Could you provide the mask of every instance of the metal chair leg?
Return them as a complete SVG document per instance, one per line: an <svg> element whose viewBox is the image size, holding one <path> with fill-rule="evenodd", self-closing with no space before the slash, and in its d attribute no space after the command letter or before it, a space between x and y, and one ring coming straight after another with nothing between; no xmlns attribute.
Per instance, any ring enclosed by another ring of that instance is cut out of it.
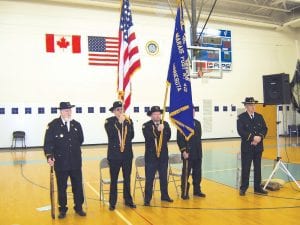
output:
<svg viewBox="0 0 300 225"><path fill-rule="evenodd" d="M141 180L137 181L139 182L139 185L142 193L143 199L145 198L145 194L143 189L142 182Z"/></svg>
<svg viewBox="0 0 300 225"><path fill-rule="evenodd" d="M133 192L133 197L135 200L135 192L137 179L137 174L136 172L134 185Z"/></svg>

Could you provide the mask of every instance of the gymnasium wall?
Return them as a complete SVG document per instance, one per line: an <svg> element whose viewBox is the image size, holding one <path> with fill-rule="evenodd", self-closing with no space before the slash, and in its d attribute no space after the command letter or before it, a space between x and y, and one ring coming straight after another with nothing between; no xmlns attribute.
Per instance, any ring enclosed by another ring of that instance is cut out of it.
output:
<svg viewBox="0 0 300 225"><path fill-rule="evenodd" d="M76 6L30 2L0 1L0 130L0 149L11 146L12 132L16 130L24 130L27 135L27 146L42 146L44 134L48 122L59 115L50 108L57 107L60 101L69 101L79 108L74 110L74 118L81 122L85 133L85 144L107 143L106 135L103 127L105 119L112 114L108 111L116 97L116 67L88 66L87 36L104 36L117 37L119 22L119 10L108 8L98 7ZM262 75L284 72L292 75L295 69L296 57L296 44L295 40L300 31L274 29L265 27L259 27L212 20L207 26L212 28L232 30L232 56L233 60L232 71L223 73L223 79L192 79L192 85L194 105L200 107L195 117L201 120L203 128L203 138L213 138L236 137L236 121L237 111L241 111L243 107L241 103L246 96L253 96L263 102ZM140 50L142 67L133 77L133 91L132 104L139 111L129 113L135 124L136 135L134 141L139 142L143 141L141 130L142 124L149 119L144 112L146 107L157 105L162 106L170 55L174 24L174 18L165 15L135 12L133 7L133 20ZM75 54L64 52L46 53L45 46L45 33L81 36L81 54ZM154 56L148 55L145 48L147 41L155 40L159 45L159 53ZM185 30L189 30L187 18ZM173 140L176 133L173 126Z"/></svg>

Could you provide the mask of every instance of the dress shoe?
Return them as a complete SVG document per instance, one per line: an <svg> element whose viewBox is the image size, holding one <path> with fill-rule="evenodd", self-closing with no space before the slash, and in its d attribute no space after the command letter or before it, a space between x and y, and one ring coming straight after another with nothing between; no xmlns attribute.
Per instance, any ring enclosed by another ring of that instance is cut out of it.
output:
<svg viewBox="0 0 300 225"><path fill-rule="evenodd" d="M130 203L125 203L126 206L132 208L136 208L136 205L132 202Z"/></svg>
<svg viewBox="0 0 300 225"><path fill-rule="evenodd" d="M85 217L86 215L86 213L82 210L78 211L76 211L76 215L77 214L82 217Z"/></svg>
<svg viewBox="0 0 300 225"><path fill-rule="evenodd" d="M144 206L150 206L150 202L144 202Z"/></svg>
<svg viewBox="0 0 300 225"><path fill-rule="evenodd" d="M194 193L194 196L205 198L206 196L204 193L200 192L198 193Z"/></svg>
<svg viewBox="0 0 300 225"><path fill-rule="evenodd" d="M240 197L241 196L245 196L245 191L241 190L239 192Z"/></svg>
<svg viewBox="0 0 300 225"><path fill-rule="evenodd" d="M182 194L181 198L184 200L188 200L189 198L188 194L187 196L183 196Z"/></svg>
<svg viewBox="0 0 300 225"><path fill-rule="evenodd" d="M168 198L161 198L161 201L171 202L169 203L173 202L173 198L172 200L169 196Z"/></svg>
<svg viewBox="0 0 300 225"><path fill-rule="evenodd" d="M115 210L115 206L114 205L110 205L109 208L110 212L111 211Z"/></svg>
<svg viewBox="0 0 300 225"><path fill-rule="evenodd" d="M259 190L255 190L254 193L257 194L262 195L266 195L269 193L263 189L257 189Z"/></svg>
<svg viewBox="0 0 300 225"><path fill-rule="evenodd" d="M59 219L62 219L66 217L66 212L60 212L58 216Z"/></svg>

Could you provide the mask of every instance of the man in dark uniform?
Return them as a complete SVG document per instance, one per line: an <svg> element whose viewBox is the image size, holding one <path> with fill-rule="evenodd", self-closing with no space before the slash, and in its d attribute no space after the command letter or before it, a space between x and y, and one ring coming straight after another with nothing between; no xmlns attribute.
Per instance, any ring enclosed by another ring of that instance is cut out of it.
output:
<svg viewBox="0 0 300 225"><path fill-rule="evenodd" d="M122 102L116 101L110 109L110 111L114 113L114 116L106 119L105 124L105 129L107 133L108 139L108 147L107 158L109 162L111 182L110 187L109 205L109 210L114 210L117 200L117 184L120 168L122 168L123 176L124 180L123 189L123 197L125 201L125 205L131 208L136 208L136 206L133 202L130 190L130 180L132 168L132 161L133 157L132 146L132 140L134 137L134 129L132 120L124 115Z"/></svg>
<svg viewBox="0 0 300 225"><path fill-rule="evenodd" d="M193 136L191 136L189 140L186 140L184 135L177 129L177 143L182 155L183 163L182 173L181 180L181 199L189 199L189 187L190 185L188 180L192 169L193 186L194 190L193 191L194 196L203 197L207 196L201 192L201 188L200 186L202 175L202 147L201 134L202 136L201 124L198 120L194 119L194 132ZM193 112L193 118L195 115L195 109Z"/></svg>
<svg viewBox="0 0 300 225"><path fill-rule="evenodd" d="M168 148L167 143L170 139L171 135L171 130L169 125L165 120L162 124L161 117L162 111L159 106L153 106L150 111L146 112L148 116L151 116L151 120L143 124L143 133L145 140L145 174L146 178L145 189L145 193L144 206L150 206L150 202L152 197L153 183L156 173L158 170L160 182L161 198L162 201L173 202L173 200L169 197L168 190L167 174L168 168ZM161 134L163 134L161 144L160 142L160 138Z"/></svg>
<svg viewBox="0 0 300 225"><path fill-rule="evenodd" d="M246 111L238 116L237 125L237 129L238 133L241 137L241 161L242 169L241 178L240 195L244 196L247 189L249 185L249 178L252 160L254 167L254 192L257 194L262 194L266 195L267 191L263 190L261 187L261 161L262 153L264 149L263 144L263 140L267 133L267 127L263 117L261 114L255 112L255 103L259 102L253 99L253 97L246 97L244 102L241 102L245 105Z"/></svg>
<svg viewBox="0 0 300 225"><path fill-rule="evenodd" d="M74 209L77 214L81 216L86 216L86 213L83 211L82 206L84 199L82 181L82 167L81 146L84 140L82 128L79 122L75 121L71 117L72 112L71 108L75 106L67 102L61 102L59 107L60 113L60 117L49 123L46 132L44 142L44 151L50 166L54 166L56 176L58 192L59 212L60 212L58 218L64 218L68 209L67 204L67 195L66 193L68 176L71 178L72 190L74 197Z"/></svg>

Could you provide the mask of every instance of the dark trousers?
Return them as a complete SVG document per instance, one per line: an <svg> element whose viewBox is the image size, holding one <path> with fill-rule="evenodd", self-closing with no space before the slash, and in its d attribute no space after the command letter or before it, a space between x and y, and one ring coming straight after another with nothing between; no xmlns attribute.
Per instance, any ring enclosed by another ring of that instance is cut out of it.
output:
<svg viewBox="0 0 300 225"><path fill-rule="evenodd" d="M130 185L132 166L132 159L128 160L109 160L110 172L110 180L111 178L110 190L109 201L110 205L115 206L115 205L117 201L117 183L120 169L122 168L123 178L124 181L123 186L123 197L125 201L125 203L129 204L133 202L132 197L130 191Z"/></svg>
<svg viewBox="0 0 300 225"><path fill-rule="evenodd" d="M192 170L193 188L193 193L196 194L201 193L200 183L202 178L202 169L201 171L202 163L202 158L198 159L193 159L183 160L182 174L181 179L181 183L182 197L188 196L189 185L188 180L191 173Z"/></svg>
<svg viewBox="0 0 300 225"><path fill-rule="evenodd" d="M247 149L246 151L242 151L241 154L242 173L241 174L241 183L240 190L245 191L246 191L249 186L249 180L251 165L251 164L253 160L254 172L254 190L258 190L262 188L260 187L261 181L261 163L262 151L260 150L256 150L255 147L251 147L251 149Z"/></svg>
<svg viewBox="0 0 300 225"><path fill-rule="evenodd" d="M74 207L75 211L81 211L82 209L82 205L84 201L83 189L82 184L82 173L81 169L77 169L79 170L59 171L55 171L57 183L58 193L59 211L61 212L65 212L68 210L67 203L67 195L66 191L67 187L67 183L68 177L70 177L72 188L74 203Z"/></svg>
<svg viewBox="0 0 300 225"><path fill-rule="evenodd" d="M145 174L146 178L145 187L145 197L144 201L146 202L150 202L152 198L153 187L153 183L155 178L156 170L157 172L158 170L160 183L161 199L165 199L169 198L168 191L167 170L168 172L168 160L164 161L158 160L154 160L156 161L146 162L145 167Z"/></svg>

